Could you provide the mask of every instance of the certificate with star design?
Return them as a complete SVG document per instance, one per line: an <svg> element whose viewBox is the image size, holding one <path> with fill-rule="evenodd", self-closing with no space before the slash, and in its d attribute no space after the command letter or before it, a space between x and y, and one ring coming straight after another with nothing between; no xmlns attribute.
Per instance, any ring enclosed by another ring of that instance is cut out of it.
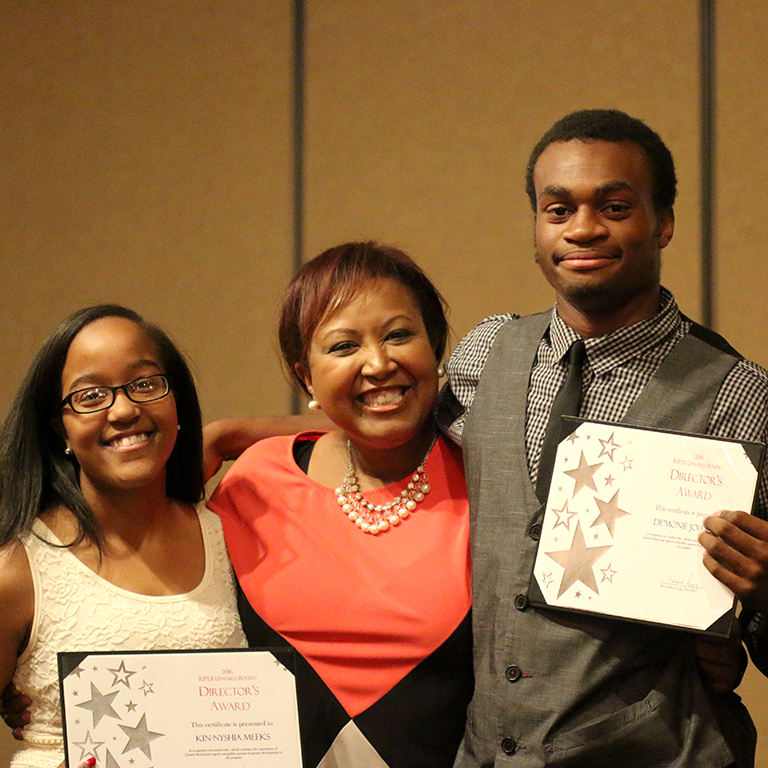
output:
<svg viewBox="0 0 768 768"><path fill-rule="evenodd" d="M529 594L532 604L575 610L727 636L735 608L734 594L708 572L703 564L704 551L697 539L704 518L724 508L751 512L764 445L576 419L563 418L564 438L558 447Z"/></svg>
<svg viewBox="0 0 768 768"><path fill-rule="evenodd" d="M219 768L224 765L254 768L302 768L294 673L290 672L292 651L240 649L219 651L91 652L58 654L59 671L67 766L72 768L91 755L102 768Z"/></svg>

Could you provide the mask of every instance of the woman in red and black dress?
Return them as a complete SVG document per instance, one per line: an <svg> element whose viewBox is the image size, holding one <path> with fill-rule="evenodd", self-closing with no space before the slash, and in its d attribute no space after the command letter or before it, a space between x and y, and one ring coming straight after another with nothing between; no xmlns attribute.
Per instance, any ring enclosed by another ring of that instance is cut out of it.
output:
<svg viewBox="0 0 768 768"><path fill-rule="evenodd" d="M290 283L284 302L280 328L281 346L287 367L311 397L310 408L322 408L337 430L266 439L248 449L231 468L208 504L222 517L226 539L241 589L241 615L250 646L291 646L297 653L297 679L304 765L340 768L450 768L464 729L465 711L473 689L470 616L471 596L468 510L460 450L438 434L432 415L447 332L442 298L416 264L401 251L369 243L351 243L328 250L307 264Z"/></svg>

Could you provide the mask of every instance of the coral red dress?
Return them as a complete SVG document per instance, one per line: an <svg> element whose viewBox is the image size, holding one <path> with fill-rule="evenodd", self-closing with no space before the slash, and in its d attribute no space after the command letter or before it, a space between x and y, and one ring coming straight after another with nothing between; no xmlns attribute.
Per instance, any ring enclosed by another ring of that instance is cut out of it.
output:
<svg viewBox="0 0 768 768"><path fill-rule="evenodd" d="M208 504L221 516L228 548L241 588L241 617L250 646L289 646L297 652L296 674L305 767L450 768L463 732L466 708L473 689L470 616L471 598L468 508L460 450L440 437L425 464L431 491L406 520L376 537L362 532L342 513L333 490L312 481L296 463L293 452L320 438L320 433L265 439L247 450L231 468ZM364 495L372 503L385 504L404 488L408 480Z"/></svg>

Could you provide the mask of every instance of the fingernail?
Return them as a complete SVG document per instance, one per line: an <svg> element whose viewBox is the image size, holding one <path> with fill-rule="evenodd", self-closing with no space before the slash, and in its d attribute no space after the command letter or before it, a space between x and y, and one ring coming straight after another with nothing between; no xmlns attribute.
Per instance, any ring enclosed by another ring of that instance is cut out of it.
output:
<svg viewBox="0 0 768 768"><path fill-rule="evenodd" d="M92 756L86 760L86 764L91 768L96 765L96 758Z"/></svg>

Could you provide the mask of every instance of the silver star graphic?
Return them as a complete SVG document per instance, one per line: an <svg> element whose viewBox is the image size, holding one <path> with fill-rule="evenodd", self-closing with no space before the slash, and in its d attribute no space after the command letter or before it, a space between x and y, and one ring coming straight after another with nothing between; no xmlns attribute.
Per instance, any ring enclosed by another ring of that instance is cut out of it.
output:
<svg viewBox="0 0 768 768"><path fill-rule="evenodd" d="M600 570L604 577L601 579L601 583L605 581L612 583L613 576L617 574L617 571L613 569L611 564L607 564L609 565L605 568Z"/></svg>
<svg viewBox="0 0 768 768"><path fill-rule="evenodd" d="M119 667L116 669L112 669L108 668L108 670L113 676L112 686L119 684L125 685L126 687L130 689L129 679L137 672L126 670L124 660L121 660Z"/></svg>
<svg viewBox="0 0 768 768"><path fill-rule="evenodd" d="M570 532L570 522L572 518L577 516L577 513L570 511L566 500L563 506L560 510L553 508L552 511L557 515L557 520L553 526L553 530L559 526L563 526Z"/></svg>
<svg viewBox="0 0 768 768"><path fill-rule="evenodd" d="M631 459L627 457L621 462L625 472L627 471L631 471L632 469L632 465L633 459Z"/></svg>
<svg viewBox="0 0 768 768"><path fill-rule="evenodd" d="M70 675L76 675L79 679L81 674L85 671L82 667L82 666L78 665L77 667L73 669L70 673Z"/></svg>
<svg viewBox="0 0 768 768"><path fill-rule="evenodd" d="M129 701L128 704L124 705L126 708L128 712L132 712L136 710L137 705L131 701Z"/></svg>
<svg viewBox="0 0 768 768"><path fill-rule="evenodd" d="M545 588L549 587L553 580L551 573L546 573L542 572L542 581L543 585Z"/></svg>
<svg viewBox="0 0 768 768"><path fill-rule="evenodd" d="M572 544L569 550L551 552L544 553L565 569L558 594L558 598L572 585L578 581L599 595L599 591L593 570L593 565L612 546L587 547L580 523L577 523Z"/></svg>
<svg viewBox="0 0 768 768"><path fill-rule="evenodd" d="M81 752L78 762L80 762L87 756L96 756L96 750L106 742L98 742L93 739L89 731L87 731L85 740L81 742L74 742L74 745L80 748Z"/></svg>
<svg viewBox="0 0 768 768"><path fill-rule="evenodd" d="M118 692L103 694L91 682L91 699L80 703L76 706L91 711L93 716L93 727L96 728L103 717L108 716L119 719L121 718L114 710L111 705Z"/></svg>
<svg viewBox="0 0 768 768"><path fill-rule="evenodd" d="M137 726L134 728L120 724L119 726L130 739L121 753L123 754L134 749L139 749L144 753L147 758L152 759L150 745L151 742L164 736L166 734L152 732L148 730L146 723L146 714L143 714Z"/></svg>
<svg viewBox="0 0 768 768"><path fill-rule="evenodd" d="M119 764L109 750L107 750L106 755L106 759L105 768L120 768Z"/></svg>
<svg viewBox="0 0 768 768"><path fill-rule="evenodd" d="M610 437L606 440L598 438L602 448L597 458L599 459L603 456L608 456L609 460L613 461L614 457L614 453L620 446L614 442L614 433L611 433Z"/></svg>
<svg viewBox="0 0 768 768"><path fill-rule="evenodd" d="M597 492L597 488L594 481L594 475L598 469L602 466L602 463L597 463L592 465L588 464L583 452L581 452L578 469L564 471L564 473L575 480L573 495L574 497L582 488L587 487Z"/></svg>
<svg viewBox="0 0 768 768"><path fill-rule="evenodd" d="M614 534L616 520L622 517L629 515L630 513L618 507L618 496L620 491L617 490L611 499L607 502L595 497L594 498L595 502L600 510L600 513L590 527L594 527L604 523L613 537Z"/></svg>
<svg viewBox="0 0 768 768"><path fill-rule="evenodd" d="M153 683L148 682L146 681L142 681L142 686L140 686L140 690L144 693L145 697L150 694L154 693L153 688Z"/></svg>
<svg viewBox="0 0 768 768"><path fill-rule="evenodd" d="M566 438L566 440L571 442L571 444L575 444L576 440L579 439L579 435L577 434L575 430Z"/></svg>
<svg viewBox="0 0 768 768"><path fill-rule="evenodd" d="M611 475L609 475L604 478L604 482L606 486L607 487L612 487L615 480Z"/></svg>

